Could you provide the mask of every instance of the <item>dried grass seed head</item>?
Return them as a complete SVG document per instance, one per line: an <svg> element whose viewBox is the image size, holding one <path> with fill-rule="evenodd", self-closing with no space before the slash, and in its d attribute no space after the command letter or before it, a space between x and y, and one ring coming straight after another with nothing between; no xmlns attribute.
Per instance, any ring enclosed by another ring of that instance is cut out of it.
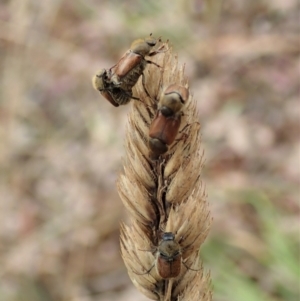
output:
<svg viewBox="0 0 300 301"><path fill-rule="evenodd" d="M125 159L124 175L119 177L118 188L121 198L130 214L131 226L124 226L121 235L121 243L122 255L130 277L138 289L154 300L165 300L167 289L171 294L171 301L175 301L180 294L184 294L187 286L197 280L203 283L205 278L201 272L195 272L200 269L198 251L206 236L210 225L210 219L204 191L200 178L203 153L200 149L201 136L195 102L190 94L182 110L181 123L177 137L166 153L154 160L149 155L148 143L149 135L149 128L159 108L159 101L163 96L167 88L174 83L188 89L187 81L184 75L184 67L178 67L176 56L172 55L171 49L164 45L169 51L165 53L159 53L153 57L153 61L163 68L157 68L154 64L149 64L143 73L146 79L143 86L141 78L133 88L134 93L139 97L141 101L133 102L131 111L129 115L129 125L126 132L125 147L127 151ZM174 279L164 279L157 269L152 267L157 266L158 251L164 232L171 232L175 235L174 241L180 248L180 255L181 259L180 272ZM144 188L134 188L139 184Z"/></svg>

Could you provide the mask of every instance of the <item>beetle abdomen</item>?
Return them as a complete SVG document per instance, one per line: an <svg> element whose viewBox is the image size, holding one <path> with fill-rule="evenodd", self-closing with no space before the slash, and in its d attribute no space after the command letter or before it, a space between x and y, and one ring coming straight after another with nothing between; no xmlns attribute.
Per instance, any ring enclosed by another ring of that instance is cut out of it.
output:
<svg viewBox="0 0 300 301"><path fill-rule="evenodd" d="M113 97L115 101L116 102L120 105L125 105L130 102L132 94L131 90L129 91L124 90L120 88L114 88L112 92Z"/></svg>
<svg viewBox="0 0 300 301"><path fill-rule="evenodd" d="M133 87L137 82L139 78L142 74L146 66L146 62L144 65L144 60L142 63L138 65L127 73L127 75L121 79L121 88L126 89L124 90L132 89Z"/></svg>

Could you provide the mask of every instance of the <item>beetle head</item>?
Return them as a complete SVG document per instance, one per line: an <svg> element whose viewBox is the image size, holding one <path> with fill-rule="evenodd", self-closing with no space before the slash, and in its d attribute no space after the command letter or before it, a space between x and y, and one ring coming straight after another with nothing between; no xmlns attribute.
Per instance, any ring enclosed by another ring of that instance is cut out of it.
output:
<svg viewBox="0 0 300 301"><path fill-rule="evenodd" d="M101 69L96 73L92 79L92 83L94 88L95 89L101 92L101 91L105 90L107 82L109 79L109 77L110 71L109 71L105 69Z"/></svg>
<svg viewBox="0 0 300 301"><path fill-rule="evenodd" d="M165 232L163 235L162 239L158 247L158 255L164 258L168 261L172 261L177 257L181 255L180 249L180 245L175 241L175 237L173 233L171 232Z"/></svg>
<svg viewBox="0 0 300 301"><path fill-rule="evenodd" d="M189 90L184 87L180 86L176 84L172 84L166 89L164 93L161 97L159 103L159 108L164 115L167 116L173 115L179 112L182 108L188 99L189 95Z"/></svg>
<svg viewBox="0 0 300 301"><path fill-rule="evenodd" d="M157 41L158 40L150 36L149 38L143 39L138 39L133 42L130 47L131 51L144 57L145 56L149 54L152 48L156 45Z"/></svg>

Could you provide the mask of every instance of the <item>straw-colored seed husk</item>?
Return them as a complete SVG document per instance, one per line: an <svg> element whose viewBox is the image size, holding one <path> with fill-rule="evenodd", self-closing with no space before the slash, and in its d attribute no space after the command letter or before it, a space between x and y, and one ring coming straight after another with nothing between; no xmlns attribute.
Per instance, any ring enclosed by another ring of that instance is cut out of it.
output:
<svg viewBox="0 0 300 301"><path fill-rule="evenodd" d="M118 183L119 194L129 214L131 225L121 225L121 253L129 275L134 285L144 294L152 300L167 301L184 300L211 301L210 280L209 274L204 274L199 255L199 250L208 233L211 221L204 189L201 180L202 158L200 127L196 109L196 103L191 95L182 110L183 114L179 132L173 144L169 146L168 152L153 160L148 146L150 125L156 113L158 101L168 86L175 83L188 88L187 80L184 75L184 66L178 66L177 57L172 54L172 49L165 43L165 51L154 56L150 59L162 67L160 68L152 64L148 64L144 73L146 86L151 98L148 97L140 80L133 90L135 96L139 97L141 101L133 100L126 133L125 144L124 172L119 176ZM176 242L180 245L181 263L180 273L174 279L163 279L156 270L156 260L159 255L158 249L164 232L173 232Z"/></svg>

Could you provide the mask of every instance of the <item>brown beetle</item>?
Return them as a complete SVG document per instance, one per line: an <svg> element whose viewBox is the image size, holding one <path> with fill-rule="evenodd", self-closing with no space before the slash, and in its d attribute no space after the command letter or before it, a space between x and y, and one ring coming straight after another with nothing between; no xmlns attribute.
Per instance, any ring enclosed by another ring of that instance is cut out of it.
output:
<svg viewBox="0 0 300 301"><path fill-rule="evenodd" d="M180 273L181 269L182 256L181 255L180 246L175 240L175 235L171 232L164 232L162 238L162 239L157 249L156 269L158 274L164 279L168 279L177 277Z"/></svg>
<svg viewBox="0 0 300 301"><path fill-rule="evenodd" d="M165 279L176 278L180 274L181 270L181 264L183 264L187 270L197 271L200 269L193 269L187 266L185 262L182 259L182 254L187 248L182 249L179 243L175 241L175 235L171 232L164 232L160 243L157 249L156 268L157 272L161 277Z"/></svg>
<svg viewBox="0 0 300 301"><path fill-rule="evenodd" d="M156 266L156 270L159 275L164 279L168 279L177 277L181 270L181 264L182 260L181 249L180 245L175 240L175 235L171 232L164 232L161 240L158 246L151 250L144 250L154 253L156 258L155 261L149 270L141 274L135 273L139 275L149 274L155 265Z"/></svg>
<svg viewBox="0 0 300 301"><path fill-rule="evenodd" d="M150 126L149 131L149 146L151 153L151 157L156 158L160 155L166 153L168 150L168 146L174 142L180 126L182 113L181 109L188 99L189 95L189 91L184 87L176 84L172 84L166 89L164 93L161 97L158 104L158 109L156 114Z"/></svg>
<svg viewBox="0 0 300 301"><path fill-rule="evenodd" d="M182 259L182 254L187 248L182 249L179 242L175 241L175 235L171 232L164 232L161 240L158 246L153 249L149 250L143 250L145 251L149 251L155 254L155 261L153 265L146 272L141 274L135 273L139 275L149 274L155 265L158 275L164 279L168 279L175 278L180 274L181 270L181 264L183 264L187 270L198 271L187 266L185 262Z"/></svg>
<svg viewBox="0 0 300 301"><path fill-rule="evenodd" d="M116 107L127 104L130 100L131 98L135 99L139 99L132 96L132 90L126 91L115 85L111 83L111 69L105 70L107 69L102 69L96 73L92 80L93 86L96 90L100 91L100 92L104 98L105 97L110 103Z"/></svg>
<svg viewBox="0 0 300 301"><path fill-rule="evenodd" d="M159 67L161 67L154 62L145 59L145 56L153 56L161 52L159 50L150 52L160 39L156 39L151 36L148 38L135 40L131 45L130 49L126 52L117 64L110 69L114 69L112 75L111 80L114 86L118 86L125 91L131 91L131 90L137 82L140 76L142 75L142 82L145 90L148 96L150 95L145 87L145 81L143 72L148 64L153 64Z"/></svg>

